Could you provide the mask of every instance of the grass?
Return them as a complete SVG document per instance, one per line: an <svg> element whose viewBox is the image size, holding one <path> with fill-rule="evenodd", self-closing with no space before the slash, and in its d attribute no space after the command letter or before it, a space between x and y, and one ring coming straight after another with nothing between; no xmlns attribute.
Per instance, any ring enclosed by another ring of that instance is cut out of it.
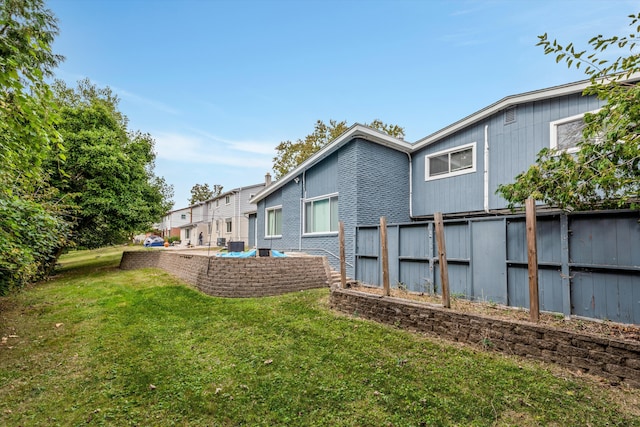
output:
<svg viewBox="0 0 640 427"><path fill-rule="evenodd" d="M548 425L640 425L637 391L607 387L587 379L556 374L562 371L523 361L429 340L424 337L360 319L337 315L327 308L328 290L324 289L258 299L224 299L205 296L159 270L120 271L116 268L122 249L114 248L97 252L75 252L64 257L62 268L55 279L0 301L0 425L19 426L139 425L144 426L269 426L286 425L315 426Z"/></svg>

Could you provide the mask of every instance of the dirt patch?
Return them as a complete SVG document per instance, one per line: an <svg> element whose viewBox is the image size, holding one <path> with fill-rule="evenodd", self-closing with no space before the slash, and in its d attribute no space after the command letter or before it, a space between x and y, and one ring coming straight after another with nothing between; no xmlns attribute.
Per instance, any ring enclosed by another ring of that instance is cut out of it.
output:
<svg viewBox="0 0 640 427"><path fill-rule="evenodd" d="M560 314L540 313L540 319L539 324L543 326L549 326L570 331L590 334L605 338L614 338L640 342L640 325L634 325L572 317L566 318ZM450 301L452 310L459 312L484 316L504 320L529 321L529 310L504 306L499 304L483 302L474 302L453 296ZM442 301L440 296L406 291L397 288L390 291L392 297L440 305ZM377 295L383 295L383 289L364 285L357 283L350 283L351 289Z"/></svg>

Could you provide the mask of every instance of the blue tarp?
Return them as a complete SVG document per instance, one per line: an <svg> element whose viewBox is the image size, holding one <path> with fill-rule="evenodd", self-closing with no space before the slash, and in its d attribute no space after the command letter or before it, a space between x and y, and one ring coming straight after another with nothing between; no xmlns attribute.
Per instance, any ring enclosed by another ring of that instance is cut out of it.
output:
<svg viewBox="0 0 640 427"><path fill-rule="evenodd" d="M256 257L256 249L244 252L233 252L221 253L216 256L223 257L243 258ZM275 250L271 250L271 257L286 257L285 254Z"/></svg>

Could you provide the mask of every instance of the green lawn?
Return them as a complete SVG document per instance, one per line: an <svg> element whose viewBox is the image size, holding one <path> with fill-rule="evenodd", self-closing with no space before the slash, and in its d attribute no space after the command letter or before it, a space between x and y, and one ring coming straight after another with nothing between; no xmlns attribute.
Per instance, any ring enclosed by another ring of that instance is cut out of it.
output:
<svg viewBox="0 0 640 427"><path fill-rule="evenodd" d="M0 299L0 425L15 426L137 425L142 426L212 426L261 425L392 426L475 425L640 426L639 392L610 387L527 362L434 341L393 328L335 314L327 308L328 290L324 289L260 299L224 299L205 296L163 272L155 270L121 271L116 268L122 248L69 254L62 259L63 268L54 280L34 286L17 295Z"/></svg>

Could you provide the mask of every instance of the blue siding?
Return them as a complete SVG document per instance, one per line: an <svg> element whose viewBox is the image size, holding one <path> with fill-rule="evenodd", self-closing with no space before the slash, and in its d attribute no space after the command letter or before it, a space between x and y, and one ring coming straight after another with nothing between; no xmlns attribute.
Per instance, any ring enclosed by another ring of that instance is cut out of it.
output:
<svg viewBox="0 0 640 427"><path fill-rule="evenodd" d="M325 159L320 163L316 165L312 168L306 171L305 178L305 189L307 198L311 198L321 196L338 192L338 176L339 172L338 165L338 154L334 153L334 154Z"/></svg>
<svg viewBox="0 0 640 427"><path fill-rule="evenodd" d="M521 104L517 106L515 122L505 124L503 111L499 112L486 119L413 153L413 204L415 216L430 216L435 212L452 213L482 211L484 207L484 172L485 126L488 126L487 135L489 146L489 209L506 209L506 201L495 193L498 185L513 182L515 177L526 170L534 163L538 152L543 148L550 146L550 122L601 108L603 102L594 97L576 94ZM473 173L430 181L425 181L425 156L444 150L468 144L476 141L476 171Z"/></svg>

